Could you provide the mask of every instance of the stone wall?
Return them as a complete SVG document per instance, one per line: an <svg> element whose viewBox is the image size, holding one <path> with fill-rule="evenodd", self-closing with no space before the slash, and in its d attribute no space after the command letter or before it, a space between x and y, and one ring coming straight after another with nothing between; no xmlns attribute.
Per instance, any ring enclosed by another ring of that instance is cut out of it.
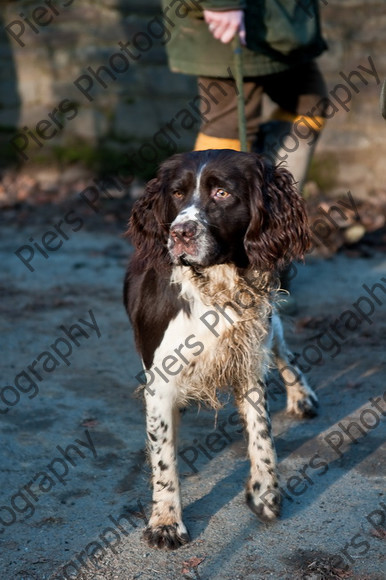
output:
<svg viewBox="0 0 386 580"><path fill-rule="evenodd" d="M191 149L199 122L194 103L196 88L194 77L169 73L166 61L165 47L170 31L161 29L159 17L161 11L160 2L155 0L17 0L5 2L0 0L0 126L3 163L14 160L46 164L55 160L63 164L79 159L108 168L118 151L129 150L134 154L139 151L150 160L150 168L171 149ZM386 77L386 0L322 0L320 4L324 33L330 48L319 60L336 107L321 139L312 174L321 186L331 190L350 188L360 196L383 186L383 161L386 151L386 125L379 113L379 79ZM181 127L173 133L167 127L181 109L188 109L197 120L190 129ZM138 162L130 170L147 173ZM271 105L267 102L267 115Z"/></svg>

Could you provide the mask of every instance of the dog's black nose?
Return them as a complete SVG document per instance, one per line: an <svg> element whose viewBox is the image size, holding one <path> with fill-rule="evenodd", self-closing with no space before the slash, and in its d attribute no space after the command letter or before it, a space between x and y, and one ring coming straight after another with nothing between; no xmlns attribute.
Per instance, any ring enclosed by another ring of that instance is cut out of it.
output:
<svg viewBox="0 0 386 580"><path fill-rule="evenodd" d="M178 223L172 226L170 232L171 237L175 240L179 240L184 242L188 242L192 240L196 236L198 227L196 222L189 220L189 221Z"/></svg>

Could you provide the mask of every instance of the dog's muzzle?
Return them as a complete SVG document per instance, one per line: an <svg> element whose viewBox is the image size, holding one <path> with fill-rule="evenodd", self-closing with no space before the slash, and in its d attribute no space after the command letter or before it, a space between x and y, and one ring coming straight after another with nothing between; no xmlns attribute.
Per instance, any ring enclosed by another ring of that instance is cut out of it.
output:
<svg viewBox="0 0 386 580"><path fill-rule="evenodd" d="M191 220L179 222L172 224L170 231L169 245L169 249L173 257L177 259L186 256L195 256L198 250L197 245L199 229L198 222Z"/></svg>

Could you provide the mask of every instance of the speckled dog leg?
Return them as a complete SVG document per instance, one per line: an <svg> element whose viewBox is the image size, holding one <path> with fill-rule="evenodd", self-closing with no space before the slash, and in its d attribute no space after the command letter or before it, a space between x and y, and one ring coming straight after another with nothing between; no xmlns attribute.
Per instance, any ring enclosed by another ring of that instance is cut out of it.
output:
<svg viewBox="0 0 386 580"><path fill-rule="evenodd" d="M246 488L246 499L248 507L254 512L261 521L266 522L273 520L279 515L280 507L280 494L278 488L278 481L276 469L276 456L271 433L271 424L267 404L266 388L262 382L256 386L250 388L239 402L239 409L244 421L248 439L248 453L251 464L251 472Z"/></svg>
<svg viewBox="0 0 386 580"><path fill-rule="evenodd" d="M146 417L148 441L148 449L152 471L153 497L153 507L152 514L144 534L145 538L150 546L161 548L175 549L189 541L189 535L182 519L182 513L176 457L176 444L179 415L178 409L174 404L175 398L169 386L162 385L162 389L152 385L152 389L146 390Z"/></svg>

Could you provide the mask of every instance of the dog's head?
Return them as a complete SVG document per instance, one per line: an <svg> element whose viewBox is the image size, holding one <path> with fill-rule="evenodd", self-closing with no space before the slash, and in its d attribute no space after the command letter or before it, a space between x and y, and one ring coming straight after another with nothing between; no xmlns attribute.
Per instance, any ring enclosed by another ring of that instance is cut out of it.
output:
<svg viewBox="0 0 386 580"><path fill-rule="evenodd" d="M231 150L209 150L175 155L162 165L156 178L148 183L144 195L134 206L128 232L137 250L137 258L144 267L151 266L159 269L165 263L187 265L200 268L223 263L234 263L237 267L270 270L280 269L293 259L302 259L310 243L308 224L303 202L297 191L291 174L283 167L273 167L261 156L251 153L242 153Z"/></svg>

